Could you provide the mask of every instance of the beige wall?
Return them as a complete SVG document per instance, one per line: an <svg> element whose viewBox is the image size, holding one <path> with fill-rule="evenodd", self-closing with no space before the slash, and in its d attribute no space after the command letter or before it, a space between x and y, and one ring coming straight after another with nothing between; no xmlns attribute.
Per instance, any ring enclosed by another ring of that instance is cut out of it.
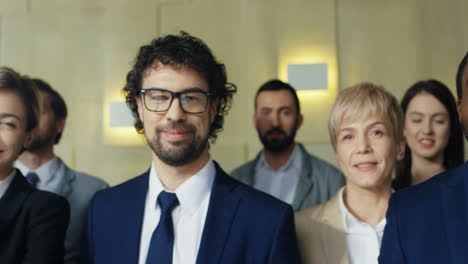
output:
<svg viewBox="0 0 468 264"><path fill-rule="evenodd" d="M149 166L150 154L141 137L136 136L131 129L112 129L107 126L107 106L110 100L121 99L120 90L139 46L162 34L175 33L182 29L205 40L220 60L226 64L230 81L239 86L230 115L226 119L225 128L211 152L227 171L255 155L261 147L252 125L253 105L252 99L258 86L270 78L288 79L285 72L287 63L309 63L326 62L329 66L329 90L325 92L300 94L305 121L297 137L313 153L334 162L326 127L330 106L338 90L361 81L372 81L384 85L400 98L407 87L419 79L438 78L455 90L454 78L457 65L468 46L468 24L465 19L468 2L464 0L413 0L374 1L368 0L185 0L0 0L0 64L10 66L23 73L49 81L65 98L69 106L70 114L63 140L58 147L58 153L73 167L101 177L114 185L143 171Z"/></svg>

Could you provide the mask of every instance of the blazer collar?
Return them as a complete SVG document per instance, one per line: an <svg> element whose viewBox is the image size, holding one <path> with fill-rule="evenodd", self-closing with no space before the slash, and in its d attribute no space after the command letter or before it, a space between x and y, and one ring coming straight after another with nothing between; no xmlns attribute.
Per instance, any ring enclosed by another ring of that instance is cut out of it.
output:
<svg viewBox="0 0 468 264"><path fill-rule="evenodd" d="M296 143L299 147L300 151L302 151L302 168L300 174L298 185L293 199L292 206L295 212L301 207L304 200L310 192L313 186L313 181L311 176L312 174L313 168L310 160L311 156L306 150L302 144ZM253 186L254 182L254 177L256 173L256 164L258 163L261 156L262 152L259 152L256 157L252 165L248 174L244 180L247 185Z"/></svg>
<svg viewBox="0 0 468 264"><path fill-rule="evenodd" d="M343 218L340 209L339 202L339 198L343 193L344 187L342 187L332 199L324 204L324 206L321 217L320 216L320 221L324 223L324 228L320 228L320 238L322 242L324 253L328 263L336 263L345 264L349 263L348 251L347 246L346 237L346 233L344 229Z"/></svg>
<svg viewBox="0 0 468 264"><path fill-rule="evenodd" d="M216 177L214 181L207 214L201 240L196 263L203 264L219 263L226 242L229 236L230 228L234 219L241 196L241 192L236 192L236 188L241 185L225 173L215 161L216 173ZM138 259L139 253L141 231L145 204L149 181L149 174L149 170L133 180L131 188L127 188L126 193L122 196L127 197L131 195L132 199L123 199L121 207L129 209L125 212L126 216L116 220L120 222L119 226L126 226L120 231L123 232L122 237L126 237L125 243L122 246L122 250L126 249L129 253L126 260L130 261Z"/></svg>
<svg viewBox="0 0 468 264"><path fill-rule="evenodd" d="M216 171L216 177L213 185L207 214L202 235L201 241L196 263L201 264L214 263L218 263L223 253L224 245L228 239L234 217L236 213L241 196L241 192L236 192L236 187L239 186L238 182L229 177L215 161Z"/></svg>
<svg viewBox="0 0 468 264"><path fill-rule="evenodd" d="M307 197L313 187L313 182L312 177L314 168L311 163L311 156L306 150L302 144L297 143L300 148L302 152L302 167L300 176L297 188L294 197L292 205L294 210L299 210L303 202Z"/></svg>
<svg viewBox="0 0 468 264"><path fill-rule="evenodd" d="M18 169L16 169L16 173L9 187L2 198L0 200L0 234L3 227L8 227L6 224L13 220L18 213L22 206L24 202L30 194L34 189L32 188Z"/></svg>
<svg viewBox="0 0 468 264"><path fill-rule="evenodd" d="M254 178L256 173L256 168L264 151L260 151L252 162L250 167L248 173L243 180L247 185L253 186L254 182ZM294 143L298 145L299 149L299 151L302 151L302 164L303 168L305 166L309 167L308 162L309 164L309 158L310 154L306 151L302 144L298 143ZM307 172L305 173L303 172L307 170L302 169L301 172L300 181L303 182L302 178L309 173ZM297 195L295 195L295 200L297 200Z"/></svg>
<svg viewBox="0 0 468 264"><path fill-rule="evenodd" d="M442 180L442 184L440 184L440 191L442 200L443 216L446 222L445 228L446 228L448 248L451 261L447 263L455 263L456 260L464 259L468 259L468 254L466 249L468 248L468 230L466 227L468 223L466 216L468 212L468 180L466 180L468 173L468 163L466 163L461 166L451 170L447 171Z"/></svg>
<svg viewBox="0 0 468 264"><path fill-rule="evenodd" d="M130 185L125 186L121 193L118 206L125 209L122 216L113 221L118 222L118 226L122 227L120 231L121 233L120 237L126 237L116 250L122 250L129 253L125 253L125 259L122 259L122 263L135 263L135 260L139 260L139 254L140 242L144 213L147 191L148 191L149 177L149 170L139 176L127 182Z"/></svg>
<svg viewBox="0 0 468 264"><path fill-rule="evenodd" d="M57 174L60 178L60 182L59 187L56 193L66 198L70 196L73 190L73 183L76 179L76 176L70 168L58 157L57 158L58 167L57 170Z"/></svg>
<svg viewBox="0 0 468 264"><path fill-rule="evenodd" d="M246 177L242 179L244 183L250 186L253 186L254 184L254 179L256 172L256 167L260 159L262 152L260 151L257 155L256 157L249 167L247 175L244 176ZM243 174L242 177L244 177Z"/></svg>

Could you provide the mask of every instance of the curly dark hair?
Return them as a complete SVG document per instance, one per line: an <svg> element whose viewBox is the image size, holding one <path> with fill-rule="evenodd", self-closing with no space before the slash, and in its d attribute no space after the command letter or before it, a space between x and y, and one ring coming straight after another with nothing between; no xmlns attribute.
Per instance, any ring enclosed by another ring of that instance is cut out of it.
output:
<svg viewBox="0 0 468 264"><path fill-rule="evenodd" d="M127 75L126 84L122 91L135 119L135 127L138 133L144 133L144 127L142 122L139 117L137 106L136 99L141 93L141 88L144 71L153 66L157 63L178 67L186 67L196 71L206 80L209 88L210 99L214 100L218 100L216 117L210 126L209 137L211 142L214 143L217 137L217 133L222 130L224 122L224 117L227 115L232 103L232 98L237 89L235 85L227 82L227 77L224 64L218 62L207 45L202 40L191 35L183 31L178 35L169 35L152 40L150 44L141 47L134 63L133 68Z"/></svg>

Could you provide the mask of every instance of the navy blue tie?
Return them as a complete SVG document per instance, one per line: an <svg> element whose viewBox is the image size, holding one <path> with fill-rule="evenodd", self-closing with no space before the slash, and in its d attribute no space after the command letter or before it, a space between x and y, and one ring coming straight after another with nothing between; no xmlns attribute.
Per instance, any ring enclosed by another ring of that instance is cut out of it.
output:
<svg viewBox="0 0 468 264"><path fill-rule="evenodd" d="M159 195L157 201L159 205L161 210L161 214L158 226L156 228L152 236L146 261L146 264L172 264L173 251L174 241L174 231L172 217L172 211L179 203L177 196L173 193L162 191Z"/></svg>
<svg viewBox="0 0 468 264"><path fill-rule="evenodd" d="M37 186L38 181L39 183L39 178L37 174L33 171L29 172L26 176L26 178L30 185L34 188L38 187Z"/></svg>

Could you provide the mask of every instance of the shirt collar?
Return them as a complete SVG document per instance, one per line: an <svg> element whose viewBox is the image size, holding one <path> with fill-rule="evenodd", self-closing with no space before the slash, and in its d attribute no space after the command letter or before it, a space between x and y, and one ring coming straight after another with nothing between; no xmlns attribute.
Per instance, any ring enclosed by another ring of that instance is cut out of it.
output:
<svg viewBox="0 0 468 264"><path fill-rule="evenodd" d="M344 203L344 199L343 199L345 188L343 188L338 192L339 198L339 204L341 213L342 213L344 229L347 233L361 233L362 228L363 224L371 227L373 227L367 223L362 222L358 220L355 216L351 214ZM381 221L374 227L373 228L378 232L383 232L386 224L386 219L384 216Z"/></svg>
<svg viewBox="0 0 468 264"><path fill-rule="evenodd" d="M55 157L43 164L35 170L32 170L20 161L19 160L15 161L14 166L19 169L24 176L26 176L29 172L34 171L38 176L41 182L45 184L52 181L56 176L56 172L58 168L59 164L58 159Z"/></svg>
<svg viewBox="0 0 468 264"><path fill-rule="evenodd" d="M211 158L205 166L176 189L174 193L177 195L181 209L189 212L190 215L194 214L201 205L205 198L209 198L215 177L216 173L216 169L213 161ZM158 206L156 201L160 193L165 190L165 189L158 177L153 164L151 167L149 179L150 181L149 188L149 192L152 196L156 207Z"/></svg>
<svg viewBox="0 0 468 264"><path fill-rule="evenodd" d="M295 144L295 146L288 160L284 166L277 170L278 171L288 170L291 166L295 168L296 169L298 169L302 167L302 158L303 154L301 149L298 144ZM256 166L256 169L263 169L267 168L271 170L273 170L268 163L265 158L265 156L264 152L262 152Z"/></svg>
<svg viewBox="0 0 468 264"><path fill-rule="evenodd" d="M0 199L1 199L9 187L13 179L15 174L16 174L16 170L14 168L13 170L5 179L1 180L0 181Z"/></svg>

